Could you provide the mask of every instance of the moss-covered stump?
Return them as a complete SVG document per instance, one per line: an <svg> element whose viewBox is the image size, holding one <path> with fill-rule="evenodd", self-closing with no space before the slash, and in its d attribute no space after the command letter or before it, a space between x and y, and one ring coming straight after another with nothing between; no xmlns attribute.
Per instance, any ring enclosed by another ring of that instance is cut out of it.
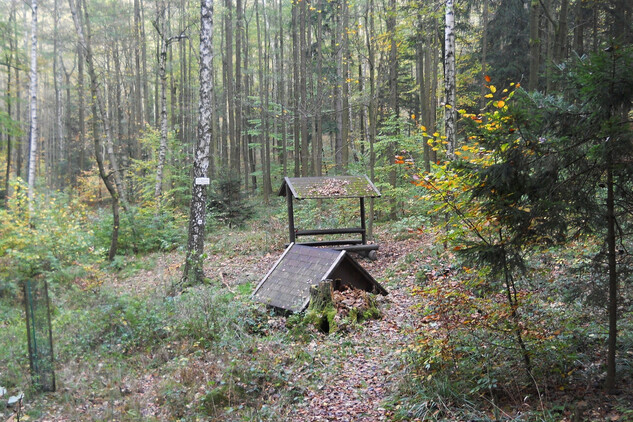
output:
<svg viewBox="0 0 633 422"><path fill-rule="evenodd" d="M332 299L332 285L331 280L323 280L319 284L311 286L310 291L310 302L306 316L306 322L312 324L320 331L327 334L336 330L335 318L336 316L336 309L333 304Z"/></svg>

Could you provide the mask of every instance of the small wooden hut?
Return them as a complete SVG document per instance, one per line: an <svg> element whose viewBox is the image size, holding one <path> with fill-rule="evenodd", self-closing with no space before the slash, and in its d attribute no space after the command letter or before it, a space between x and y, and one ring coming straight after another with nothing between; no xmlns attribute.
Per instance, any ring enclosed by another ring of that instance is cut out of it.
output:
<svg viewBox="0 0 633 422"><path fill-rule="evenodd" d="M373 293L386 295L387 291L363 268L345 251L339 251L327 248L317 248L291 243L278 260L260 282L252 295L254 300L272 306L294 312L303 311L308 305L310 301L310 287L318 284L323 280L332 280L332 288L337 290L346 285Z"/></svg>

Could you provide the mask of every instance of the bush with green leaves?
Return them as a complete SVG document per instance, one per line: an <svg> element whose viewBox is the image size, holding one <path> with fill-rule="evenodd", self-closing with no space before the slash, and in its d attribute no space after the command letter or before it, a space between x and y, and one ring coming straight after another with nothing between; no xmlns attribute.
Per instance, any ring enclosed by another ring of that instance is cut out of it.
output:
<svg viewBox="0 0 633 422"><path fill-rule="evenodd" d="M8 207L0 210L0 263L0 278L15 282L41 274L51 277L57 272L74 267L99 261L105 252L95 244L94 232L89 224L88 210L75 198L70 198L62 193L51 193L47 195L36 194L30 205L26 195L27 187L19 180L14 183Z"/></svg>
<svg viewBox="0 0 633 422"><path fill-rule="evenodd" d="M119 230L118 251L125 254L154 252L155 251L171 251L184 243L186 236L186 216L180 211L169 206L167 202L159 203L155 201L149 201L139 206L129 206L128 210L121 215L122 224ZM105 248L109 245L112 228L112 214L104 210L98 210L94 217L94 231L98 244Z"/></svg>

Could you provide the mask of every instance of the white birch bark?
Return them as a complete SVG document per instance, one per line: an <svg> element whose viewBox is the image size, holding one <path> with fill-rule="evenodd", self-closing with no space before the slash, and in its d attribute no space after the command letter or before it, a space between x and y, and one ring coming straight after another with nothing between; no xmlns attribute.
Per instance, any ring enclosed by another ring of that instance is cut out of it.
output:
<svg viewBox="0 0 633 422"><path fill-rule="evenodd" d="M159 41L161 45L159 56L160 99L160 140L158 152L158 159L156 175L155 190L155 198L159 198L162 194L163 172L167 150L168 126L166 92L166 69L167 47L165 16L166 10L165 3L162 2L159 10L157 16L156 28L159 33Z"/></svg>
<svg viewBox="0 0 633 422"><path fill-rule="evenodd" d="M207 196L206 185L197 183L195 179L208 177L209 159L209 152L212 135L212 95L213 87L212 66L213 52L212 48L213 0L201 0L200 60L199 73L200 88L199 93L199 113L198 138L194 158L194 179L192 189L187 250L184 272L181 284L191 284L201 282L204 276L203 267L203 257L206 216L206 200Z"/></svg>
<svg viewBox="0 0 633 422"><path fill-rule="evenodd" d="M446 0L445 17L445 91L446 95L445 114L445 134L447 138L447 156L452 159L454 155L456 139L455 132L456 109L455 111L456 95L455 53L455 36L454 29L455 25L454 12L454 0Z"/></svg>
<svg viewBox="0 0 633 422"><path fill-rule="evenodd" d="M30 150L29 157L28 186L27 196L30 204L34 196L34 187L36 172L37 142L38 127L37 120L37 94L38 90L37 67L37 52L38 36L37 31L38 27L37 22L37 15L38 7L37 0L31 0L32 17L31 26L31 58L30 81Z"/></svg>

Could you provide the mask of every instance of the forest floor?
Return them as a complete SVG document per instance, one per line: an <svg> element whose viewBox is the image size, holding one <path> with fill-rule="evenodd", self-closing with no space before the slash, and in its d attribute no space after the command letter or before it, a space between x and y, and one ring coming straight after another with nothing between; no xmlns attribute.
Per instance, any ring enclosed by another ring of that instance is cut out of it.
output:
<svg viewBox="0 0 633 422"><path fill-rule="evenodd" d="M26 394L21 420L62 421L157 421L180 420L240 421L307 421L464 420L452 413L424 412L425 417L399 412L405 383L414 376L402 353L413 341L419 328L421 297L411 292L437 263L434 234L400 227L377 228L380 247L377 261L358 259L361 264L390 294L375 298L381 317L356 323L342 322L336 331L327 335L301 323L296 316L274 312L252 302L249 294L283 251L283 227L274 221L265 228L238 231L224 230L209 237L205 272L212 282L185 292L192 306L161 310L171 286L181 273L182 253L175 252L130 259L122 269L110 272L98 288L85 287L73 297L77 309L104 308L111 321L92 323L116 340L89 337L83 331L59 333L59 354L65 357L57 363L57 393L41 395ZM595 386L585 385L582 391L553 389L518 406L509 405L500 410L504 416L500 420L535 420L570 421L590 420L633 421L632 389L627 386L619 397L607 397ZM178 317L185 322L186 335L177 335L170 327ZM492 408L480 407L477 420L495 420ZM128 323L140 336L150 333L144 341L125 338ZM0 409L0 422L6 421L12 414L12 409ZM538 418L524 416L540 406L544 410ZM119 297L135 298L132 302L103 303ZM201 322L207 325L208 332L188 328ZM154 301L160 306L143 308L143 304ZM70 328L86 323L79 321L66 323ZM211 330L226 333L212 336Z"/></svg>
<svg viewBox="0 0 633 422"><path fill-rule="evenodd" d="M381 314L380 319L370 319L357 325L344 327L339 332L329 335L311 331L310 341L304 342L305 338L295 338L283 344L284 351L274 349L264 340L258 345L259 353L269 356L273 370L284 371L283 389L272 387L264 405L274 410L276 420L299 421L378 421L391 419L384 402L397 391L405 369L400 353L408 342L416 315L412 308L417 299L410 293L415 283L415 273L408 270L404 260L423 259L431 236L418 236L399 241L385 233L381 233L379 260L373 261L357 257L363 267L388 289L390 295L376 297ZM234 249L235 254L227 257L223 254L213 255L205 262L205 273L209 276L216 276L228 290L236 291L242 283L257 284L262 274L266 273L281 253L253 256ZM171 256L149 272L126 279L113 279L109 281L118 289L143 294L167 288L163 281L153 286L146 281L172 278L179 269L178 257ZM172 416L161 404L160 377L147 376L138 399L144 405L143 416L167 420ZM288 316L273 314L267 322L269 334L286 333ZM213 357L203 354L196 364L203 371ZM215 420L234 420L228 415L220 411ZM155 271L162 276L153 278ZM288 396L295 396L292 401L288 402Z"/></svg>

